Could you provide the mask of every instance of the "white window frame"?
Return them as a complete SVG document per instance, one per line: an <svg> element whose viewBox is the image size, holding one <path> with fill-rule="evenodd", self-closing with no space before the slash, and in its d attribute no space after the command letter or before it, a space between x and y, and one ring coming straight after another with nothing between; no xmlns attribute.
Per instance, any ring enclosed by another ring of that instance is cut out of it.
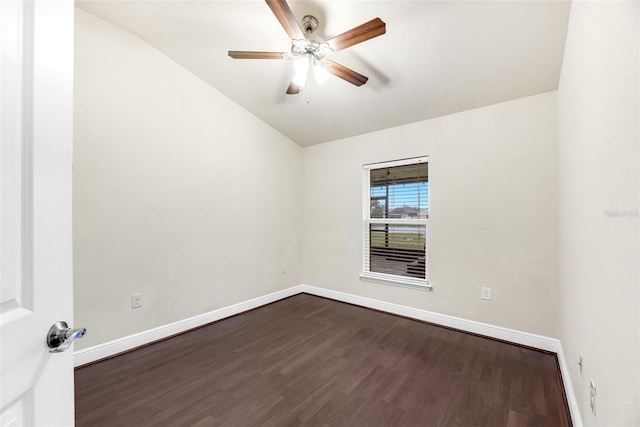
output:
<svg viewBox="0 0 640 427"><path fill-rule="evenodd" d="M363 165L363 269L360 275L361 280L384 284L406 287L423 290L431 290L432 287L429 281L429 219L416 219L374 218L370 218L370 200L371 196L370 191L370 170L421 163L428 163L430 157L426 156L378 163L367 164ZM383 273L369 271L369 255L370 237L369 228L371 224L382 224L425 225L425 279L415 278ZM429 199L428 203L430 204L431 194L429 186Z"/></svg>

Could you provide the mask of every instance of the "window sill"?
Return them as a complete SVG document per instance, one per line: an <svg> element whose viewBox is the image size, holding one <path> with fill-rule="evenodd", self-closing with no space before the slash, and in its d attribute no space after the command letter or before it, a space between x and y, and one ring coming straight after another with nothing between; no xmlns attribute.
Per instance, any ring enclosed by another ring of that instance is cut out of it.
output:
<svg viewBox="0 0 640 427"><path fill-rule="evenodd" d="M360 273L360 280L370 282L394 286L402 287L419 290L426 291L432 291L432 286L427 282L421 283L417 283L413 281L409 280L404 280L400 277L396 278L387 277L383 277L376 275L365 273Z"/></svg>

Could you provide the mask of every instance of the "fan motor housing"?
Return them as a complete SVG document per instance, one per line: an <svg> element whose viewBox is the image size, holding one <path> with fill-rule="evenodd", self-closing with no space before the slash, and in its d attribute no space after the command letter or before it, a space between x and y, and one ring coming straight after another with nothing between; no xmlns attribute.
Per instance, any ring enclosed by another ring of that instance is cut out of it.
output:
<svg viewBox="0 0 640 427"><path fill-rule="evenodd" d="M305 15L302 21L303 25L302 28L305 34L309 35L313 34L316 30L318 26L318 19L311 15Z"/></svg>

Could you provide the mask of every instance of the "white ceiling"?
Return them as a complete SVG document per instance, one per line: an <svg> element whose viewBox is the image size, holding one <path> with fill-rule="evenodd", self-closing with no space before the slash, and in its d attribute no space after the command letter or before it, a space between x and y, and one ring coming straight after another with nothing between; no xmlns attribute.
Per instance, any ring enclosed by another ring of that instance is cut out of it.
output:
<svg viewBox="0 0 640 427"><path fill-rule="evenodd" d="M290 51L290 40L265 2L253 0L96 1L76 0L79 7L143 38L216 89L302 146L306 146L436 117L557 89L566 35L570 2L561 0L529 1L358 1L322 1L316 0L288 1L299 22L307 13L316 16L320 22L317 34L325 40L379 16L386 24L386 34L333 54L330 58L370 78L367 84L358 88L332 75L322 86L312 86L298 95L284 95L294 73L292 60L234 60L227 56L227 50Z"/></svg>

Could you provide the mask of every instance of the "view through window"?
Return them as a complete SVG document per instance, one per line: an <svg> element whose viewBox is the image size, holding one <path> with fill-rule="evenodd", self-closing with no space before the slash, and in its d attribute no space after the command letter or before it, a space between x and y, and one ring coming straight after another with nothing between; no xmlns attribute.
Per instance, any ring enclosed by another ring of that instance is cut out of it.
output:
<svg viewBox="0 0 640 427"><path fill-rule="evenodd" d="M387 279L418 285L427 285L427 233L429 214L428 158L423 158L368 165L364 169L365 205L364 220L365 224L364 237L364 277Z"/></svg>

